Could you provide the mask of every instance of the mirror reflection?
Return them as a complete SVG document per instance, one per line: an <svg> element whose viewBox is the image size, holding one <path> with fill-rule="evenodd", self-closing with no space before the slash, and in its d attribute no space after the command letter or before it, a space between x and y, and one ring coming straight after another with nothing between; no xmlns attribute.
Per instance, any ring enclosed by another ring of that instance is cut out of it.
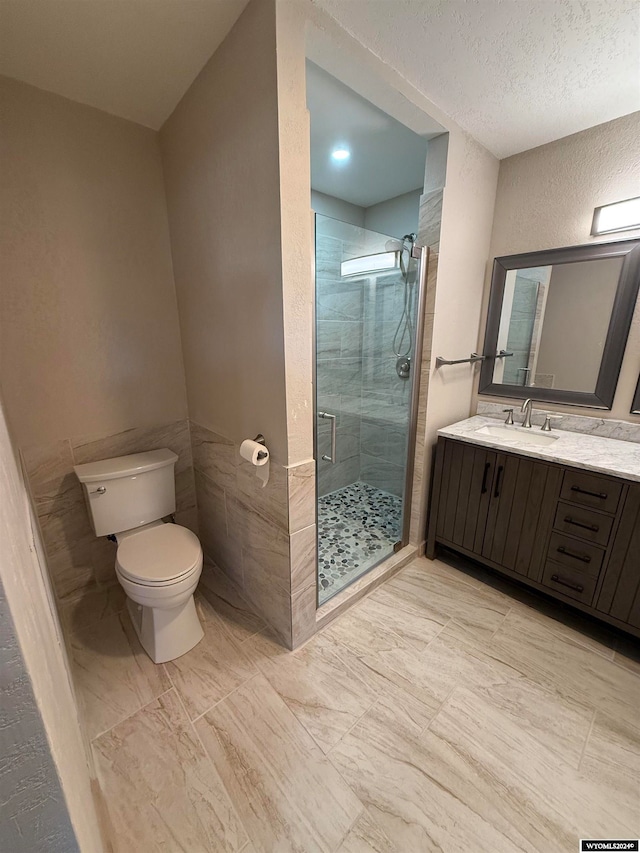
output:
<svg viewBox="0 0 640 853"><path fill-rule="evenodd" d="M497 257L494 261L478 392L484 394L611 409L640 285L640 239L631 239Z"/></svg>
<svg viewBox="0 0 640 853"><path fill-rule="evenodd" d="M510 355L494 362L493 383L595 393L620 274L624 260L621 256L603 259L508 270L506 274L499 328L497 349L507 351Z"/></svg>

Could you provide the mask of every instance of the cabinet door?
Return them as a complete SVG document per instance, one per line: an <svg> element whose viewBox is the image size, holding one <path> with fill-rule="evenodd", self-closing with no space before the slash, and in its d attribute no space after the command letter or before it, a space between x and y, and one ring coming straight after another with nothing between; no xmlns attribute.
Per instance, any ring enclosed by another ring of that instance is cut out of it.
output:
<svg viewBox="0 0 640 853"><path fill-rule="evenodd" d="M438 454L442 453L440 480L436 528L436 537L440 540L456 545L474 553L481 554L491 493L491 486L495 467L496 453L483 448L454 441L444 441L442 447L438 444Z"/></svg>
<svg viewBox="0 0 640 853"><path fill-rule="evenodd" d="M497 564L521 575L537 580L541 571L545 552L547 537L551 529L561 480L561 470L543 463L508 454L498 454L491 493L491 500L482 552L483 556Z"/></svg>
<svg viewBox="0 0 640 853"><path fill-rule="evenodd" d="M597 609L640 629L640 484L633 484L629 489L622 513L596 607Z"/></svg>

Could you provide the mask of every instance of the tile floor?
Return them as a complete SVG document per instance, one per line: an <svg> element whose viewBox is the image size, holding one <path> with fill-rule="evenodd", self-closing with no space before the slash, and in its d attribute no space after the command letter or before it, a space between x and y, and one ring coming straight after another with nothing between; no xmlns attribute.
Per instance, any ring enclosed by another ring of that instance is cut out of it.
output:
<svg viewBox="0 0 640 853"><path fill-rule="evenodd" d="M640 668L635 644L497 581L492 586L441 561L418 559L293 654L282 649L222 579L210 576L198 599L206 637L194 651L166 666L154 666L142 652L124 612L74 630L73 653L79 692L110 817L113 847L117 853L187 852L410 853L437 851L576 853L579 838L636 838L640 832Z"/></svg>
<svg viewBox="0 0 640 853"><path fill-rule="evenodd" d="M318 499L318 556L319 600L323 603L392 553L394 544L401 539L402 511L402 499L368 484L356 482Z"/></svg>

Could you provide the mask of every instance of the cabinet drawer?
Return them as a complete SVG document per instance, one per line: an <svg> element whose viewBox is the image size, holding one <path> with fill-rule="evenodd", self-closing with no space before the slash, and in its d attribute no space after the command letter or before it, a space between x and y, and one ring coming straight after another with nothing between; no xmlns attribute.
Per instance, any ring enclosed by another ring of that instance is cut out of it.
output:
<svg viewBox="0 0 640 853"><path fill-rule="evenodd" d="M541 583L555 592L559 593L588 605L592 602L597 581L597 577L589 577L580 572L551 561L546 562Z"/></svg>
<svg viewBox="0 0 640 853"><path fill-rule="evenodd" d="M561 496L563 500L615 514L618 505L622 489L622 484L605 477L584 473L580 471L567 470L564 475Z"/></svg>
<svg viewBox="0 0 640 853"><path fill-rule="evenodd" d="M563 534L554 531L550 538L547 558L584 575L597 576L601 567L604 556L604 550L593 544L577 540Z"/></svg>
<svg viewBox="0 0 640 853"><path fill-rule="evenodd" d="M587 508L572 506L563 502L559 502L554 521L554 528L558 531L570 534L581 539L603 546L607 546L613 523L613 518L598 513Z"/></svg>

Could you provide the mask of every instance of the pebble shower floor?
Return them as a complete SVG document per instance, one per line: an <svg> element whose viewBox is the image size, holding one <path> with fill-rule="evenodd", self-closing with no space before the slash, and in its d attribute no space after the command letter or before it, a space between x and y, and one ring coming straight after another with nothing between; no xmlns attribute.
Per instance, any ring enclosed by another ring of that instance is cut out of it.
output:
<svg viewBox="0 0 640 853"><path fill-rule="evenodd" d="M402 499L365 483L354 483L320 498L318 505L318 574L320 603L325 601L391 553L394 545L401 537L402 515Z"/></svg>

